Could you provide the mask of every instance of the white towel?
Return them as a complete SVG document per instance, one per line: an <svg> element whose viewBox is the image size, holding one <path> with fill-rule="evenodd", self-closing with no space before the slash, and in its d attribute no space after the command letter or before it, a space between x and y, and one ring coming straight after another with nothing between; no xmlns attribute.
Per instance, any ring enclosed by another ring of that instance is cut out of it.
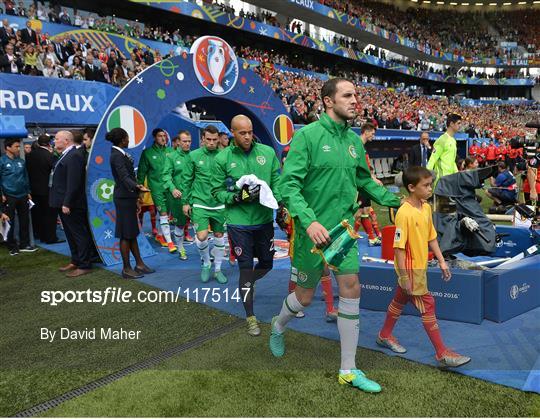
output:
<svg viewBox="0 0 540 419"><path fill-rule="evenodd" d="M240 189L246 184L250 186L260 185L260 189L259 202L262 205L272 209L278 209L278 204L275 198L271 189L265 181L259 179L254 175L244 175L236 182L236 186Z"/></svg>

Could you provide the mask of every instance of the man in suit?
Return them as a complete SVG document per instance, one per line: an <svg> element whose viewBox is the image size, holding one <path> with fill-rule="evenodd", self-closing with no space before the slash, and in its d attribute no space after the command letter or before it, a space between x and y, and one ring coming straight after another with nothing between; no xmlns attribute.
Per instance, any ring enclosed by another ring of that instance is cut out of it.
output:
<svg viewBox="0 0 540 419"><path fill-rule="evenodd" d="M8 42L10 37L10 33L8 33L8 28L10 27L8 19L3 19L2 21L2 25L0 28L0 45L1 47L5 46Z"/></svg>
<svg viewBox="0 0 540 419"><path fill-rule="evenodd" d="M410 152L409 158L409 162L410 166L419 166L426 167L428 161L431 155L431 147L429 143L429 132L422 132L419 143L413 146Z"/></svg>
<svg viewBox="0 0 540 419"><path fill-rule="evenodd" d="M0 56L0 71L6 73L17 74L21 73L23 67L23 63L19 53L15 51L15 47L11 42L5 46L5 54Z"/></svg>
<svg viewBox="0 0 540 419"><path fill-rule="evenodd" d="M30 20L29 19L26 23L26 28L19 31L20 39L21 42L28 45L31 44L39 45L39 39L35 30L32 29Z"/></svg>
<svg viewBox="0 0 540 419"><path fill-rule="evenodd" d="M50 137L45 134L41 134L38 138L36 147L26 156L26 162L30 183L31 191L35 205L32 211L32 224L35 237L44 243L51 244L64 242L64 240L59 240L56 234L56 230L58 210L49 206L49 177L54 165L54 158L50 142Z"/></svg>
<svg viewBox="0 0 540 419"><path fill-rule="evenodd" d="M85 163L83 155L74 145L72 132L66 131L59 131L55 137L55 148L61 154L53 169L51 178L52 182L49 202L51 207L59 209L62 222L71 253L71 260L69 264L58 269L62 272L67 272L66 276L72 278L91 273L92 245L92 240L87 221L87 205L84 181L85 177Z"/></svg>
<svg viewBox="0 0 540 419"><path fill-rule="evenodd" d="M105 78L101 69L101 62L92 55L94 54L89 53L86 58L85 73L85 79L88 81L97 81L106 82Z"/></svg>

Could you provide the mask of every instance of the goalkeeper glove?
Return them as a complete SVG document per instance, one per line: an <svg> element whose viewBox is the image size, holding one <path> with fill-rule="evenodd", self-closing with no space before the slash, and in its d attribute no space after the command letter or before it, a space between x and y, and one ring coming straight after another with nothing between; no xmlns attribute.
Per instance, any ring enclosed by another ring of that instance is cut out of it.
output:
<svg viewBox="0 0 540 419"><path fill-rule="evenodd" d="M234 202L237 203L258 202L260 194L260 185L254 185L250 186L245 184L240 191L237 192L234 196Z"/></svg>

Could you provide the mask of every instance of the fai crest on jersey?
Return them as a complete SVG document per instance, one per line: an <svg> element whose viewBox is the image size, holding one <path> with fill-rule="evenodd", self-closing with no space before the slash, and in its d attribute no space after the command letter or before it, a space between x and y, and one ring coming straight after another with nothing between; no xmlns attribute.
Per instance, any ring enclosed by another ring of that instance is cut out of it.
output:
<svg viewBox="0 0 540 419"><path fill-rule="evenodd" d="M257 156L256 158L257 162L261 165L264 165L266 162L266 158L263 156Z"/></svg>
<svg viewBox="0 0 540 419"><path fill-rule="evenodd" d="M351 155L351 157L355 158L357 157L357 153L355 147L352 145L350 145L348 150L350 155Z"/></svg>

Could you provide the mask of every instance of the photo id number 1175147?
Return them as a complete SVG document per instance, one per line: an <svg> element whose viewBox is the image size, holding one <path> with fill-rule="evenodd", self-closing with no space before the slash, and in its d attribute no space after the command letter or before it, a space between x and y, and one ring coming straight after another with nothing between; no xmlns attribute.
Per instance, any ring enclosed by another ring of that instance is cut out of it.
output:
<svg viewBox="0 0 540 419"><path fill-rule="evenodd" d="M199 302L203 303L210 302L216 303L223 302L245 302L248 297L251 290L250 288L242 288L242 292L236 287L233 292L227 288L220 288L203 287L199 288L185 288L180 292L186 299L187 302Z"/></svg>

